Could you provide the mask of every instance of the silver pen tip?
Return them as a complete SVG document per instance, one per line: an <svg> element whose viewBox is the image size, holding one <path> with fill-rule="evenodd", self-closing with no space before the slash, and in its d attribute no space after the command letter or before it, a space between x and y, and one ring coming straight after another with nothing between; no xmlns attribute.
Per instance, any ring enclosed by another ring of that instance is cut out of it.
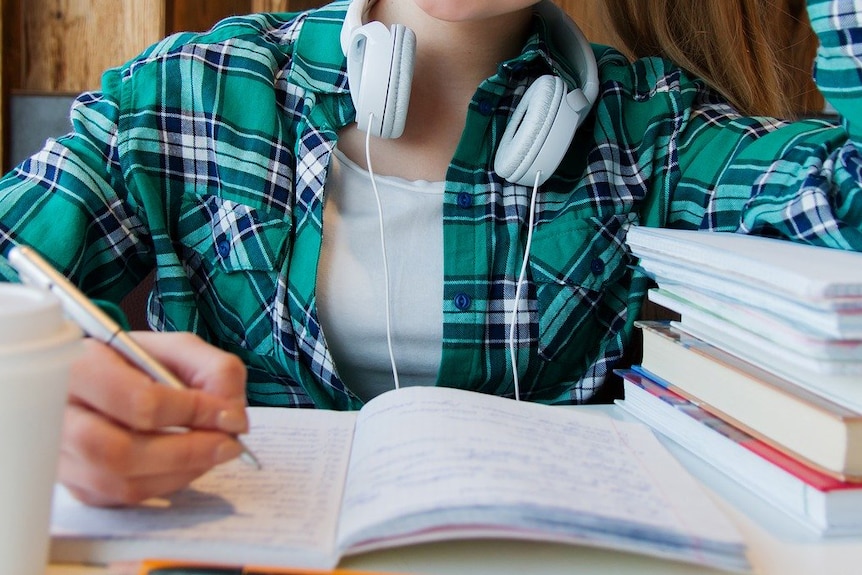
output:
<svg viewBox="0 0 862 575"><path fill-rule="evenodd" d="M247 446L243 445L243 451L240 457L245 462L253 467L258 470L262 470L262 465L258 459L250 450Z"/></svg>

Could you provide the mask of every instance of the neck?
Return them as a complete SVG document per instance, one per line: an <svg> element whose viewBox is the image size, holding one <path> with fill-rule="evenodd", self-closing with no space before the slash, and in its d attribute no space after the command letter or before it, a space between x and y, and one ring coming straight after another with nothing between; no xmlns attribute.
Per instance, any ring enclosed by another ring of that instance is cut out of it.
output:
<svg viewBox="0 0 862 575"><path fill-rule="evenodd" d="M532 10L528 8L495 17L462 21L445 21L429 15L418 6L416 2L396 0L378 0L373 6L370 17L390 26L396 22L412 29L416 35L417 46L413 87L421 96L423 83L434 87L437 92L442 89L468 90L471 96L480 82L495 73L498 64L517 55L520 51L528 33Z"/></svg>
<svg viewBox="0 0 862 575"><path fill-rule="evenodd" d="M372 154L377 173L402 177L413 180L441 181L445 178L446 170L460 139L469 103L480 83L495 73L499 63L520 54L530 28L531 12L529 8L495 17L478 20L447 21L433 17L424 11L412 0L376 0L367 19L377 20L388 26L398 23L411 28L416 35L417 46L409 109L404 134L396 140L372 139ZM347 128L340 133L339 148L352 160L365 168L364 135L353 128Z"/></svg>

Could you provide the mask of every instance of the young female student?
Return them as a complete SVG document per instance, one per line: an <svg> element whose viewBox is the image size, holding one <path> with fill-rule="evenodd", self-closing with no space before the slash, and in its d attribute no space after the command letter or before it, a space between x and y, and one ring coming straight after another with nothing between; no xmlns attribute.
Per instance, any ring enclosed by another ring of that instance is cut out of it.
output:
<svg viewBox="0 0 862 575"><path fill-rule="evenodd" d="M126 504L181 488L198 475L241 452L232 434L246 430L243 402L350 410L397 384L453 386L525 400L560 404L591 401L627 344L647 284L632 273L624 242L631 224L774 235L841 249L862 249L860 152L862 104L860 17L852 0L808 0L808 13L820 39L817 84L843 118L840 126L813 120L793 122L740 114L727 100L744 91L736 76L713 78L714 88L668 60L650 57L630 63L616 50L589 47L551 2L531 0L354 0L297 15L257 15L228 20L206 34L169 37L128 64L105 74L101 92L81 95L72 111L74 133L51 143L0 181L0 246L5 254L17 242L34 246L94 298L115 303L152 269L157 271L148 320L158 333L139 334L140 342L195 389L184 392L156 386L105 347L91 342L73 377L60 469L60 478L80 499L96 505ZM707 34L750 16L749 5L772 5L768 0L727 0L702 23ZM704 9L701 2L677 2L665 12L672 38L675 18ZM640 23L641 1L614 15ZM189 434L159 434L169 424L190 427ZM753 48L761 40L755 27L743 27ZM755 56L743 48L732 57L747 62ZM2 273L11 280L16 274L3 262Z"/></svg>

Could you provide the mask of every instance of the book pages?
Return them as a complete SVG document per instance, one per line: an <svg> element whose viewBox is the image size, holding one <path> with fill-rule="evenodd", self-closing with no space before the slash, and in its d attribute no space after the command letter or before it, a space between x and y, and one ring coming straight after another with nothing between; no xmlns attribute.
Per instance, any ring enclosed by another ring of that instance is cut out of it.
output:
<svg viewBox="0 0 862 575"><path fill-rule="evenodd" d="M166 498L148 501L141 507L110 509L89 507L75 500L61 488L56 491L52 524L52 560L57 561L107 562L138 559L149 556L234 563L243 562L329 568L336 564L335 537L345 472L349 456L356 414L317 410L292 410L277 408L250 408L251 433L244 439L261 461L262 469L256 470L237 460L218 467L194 482L191 487Z"/></svg>
<svg viewBox="0 0 862 575"><path fill-rule="evenodd" d="M368 404L359 416L345 495L339 537L340 548L380 548L409 541L478 536L513 536L551 540L586 542L709 563L716 559L724 568L740 558L743 545L738 533L700 487L644 426L561 407L552 407L451 389L417 387L384 394Z"/></svg>

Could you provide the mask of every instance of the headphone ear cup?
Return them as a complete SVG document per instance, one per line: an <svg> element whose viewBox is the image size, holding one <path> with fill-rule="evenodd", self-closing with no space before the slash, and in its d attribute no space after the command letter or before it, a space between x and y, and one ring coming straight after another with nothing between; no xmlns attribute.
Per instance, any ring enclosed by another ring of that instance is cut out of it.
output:
<svg viewBox="0 0 862 575"><path fill-rule="evenodd" d="M508 123L495 156L494 168L497 174L508 181L532 186L534 182L530 180L530 173L535 179L535 172L532 168L536 165L566 95L566 84L561 78L551 75L545 75L536 79L527 90ZM552 174L546 173L546 178Z"/></svg>
<svg viewBox="0 0 862 575"><path fill-rule="evenodd" d="M389 79L383 117L379 137L388 138L397 138L402 135L405 127L410 97L415 58L416 44L415 34L412 30L400 24L392 26L392 55L389 73Z"/></svg>
<svg viewBox="0 0 862 575"><path fill-rule="evenodd" d="M375 21L364 25L353 31L350 37L346 54L349 87L356 111L356 120L359 129L377 137L396 138L402 134L405 126L411 88L416 44L414 32L402 25L395 25L391 30L382 23Z"/></svg>

